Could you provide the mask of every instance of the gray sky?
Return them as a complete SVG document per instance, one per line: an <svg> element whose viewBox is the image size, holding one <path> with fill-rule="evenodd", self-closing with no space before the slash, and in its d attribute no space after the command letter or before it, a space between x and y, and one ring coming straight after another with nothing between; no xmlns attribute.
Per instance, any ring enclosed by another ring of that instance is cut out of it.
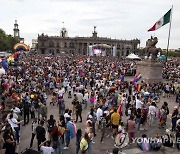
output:
<svg viewBox="0 0 180 154"><path fill-rule="evenodd" d="M13 34L13 25L16 18L19 25L20 31L20 35L25 38L25 43L30 44L32 39L37 38L37 35L43 33L50 35L54 35L58 36L61 29L63 25L62 22L64 22L64 26L67 28L69 37L80 36L92 36L93 26L97 26L98 36L103 37L108 37L120 39L133 39L137 38L141 40L140 46L144 47L147 39L152 35L158 36L159 42L157 46L162 48L166 48L167 44L168 32L169 28L169 24L168 24L153 32L147 32L148 29L152 27L155 22L159 20L173 5L172 24L171 36L170 43L170 48L176 49L180 47L180 26L178 25L180 22L180 0L0 0L0 27L4 30L9 34Z"/></svg>

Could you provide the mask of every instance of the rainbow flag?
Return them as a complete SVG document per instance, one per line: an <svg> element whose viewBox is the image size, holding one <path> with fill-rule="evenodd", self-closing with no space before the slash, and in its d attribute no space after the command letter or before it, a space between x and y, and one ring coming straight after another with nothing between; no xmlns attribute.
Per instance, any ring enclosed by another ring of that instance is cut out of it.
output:
<svg viewBox="0 0 180 154"><path fill-rule="evenodd" d="M137 83L142 77L140 73L139 73L137 74L136 74L133 80L133 83Z"/></svg>

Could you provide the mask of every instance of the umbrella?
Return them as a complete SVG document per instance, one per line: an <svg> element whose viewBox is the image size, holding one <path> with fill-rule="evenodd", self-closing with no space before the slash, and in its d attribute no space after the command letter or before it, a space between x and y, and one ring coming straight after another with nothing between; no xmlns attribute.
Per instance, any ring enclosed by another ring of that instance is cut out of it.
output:
<svg viewBox="0 0 180 154"><path fill-rule="evenodd" d="M94 47L107 48L111 48L111 46L106 44L96 44L92 46Z"/></svg>
<svg viewBox="0 0 180 154"><path fill-rule="evenodd" d="M137 60L141 60L141 58L137 55L136 55L133 53L129 54L126 58L126 59Z"/></svg>

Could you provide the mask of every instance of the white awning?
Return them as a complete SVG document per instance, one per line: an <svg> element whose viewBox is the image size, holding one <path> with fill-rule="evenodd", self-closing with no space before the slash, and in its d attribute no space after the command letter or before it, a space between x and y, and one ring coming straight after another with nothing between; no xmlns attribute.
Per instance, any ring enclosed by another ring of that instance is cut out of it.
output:
<svg viewBox="0 0 180 154"><path fill-rule="evenodd" d="M91 47L95 47L106 48L111 48L111 46L106 44L96 44Z"/></svg>
<svg viewBox="0 0 180 154"><path fill-rule="evenodd" d="M127 59L137 60L141 60L141 58L137 55L136 55L133 53L129 54L126 58Z"/></svg>

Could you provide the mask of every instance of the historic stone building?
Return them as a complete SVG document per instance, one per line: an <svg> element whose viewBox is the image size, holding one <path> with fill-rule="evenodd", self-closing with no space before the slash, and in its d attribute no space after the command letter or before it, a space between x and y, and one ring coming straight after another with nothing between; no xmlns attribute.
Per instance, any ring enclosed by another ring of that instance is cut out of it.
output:
<svg viewBox="0 0 180 154"><path fill-rule="evenodd" d="M60 36L52 36L44 35L44 33L40 35L38 35L38 53L43 54L58 54L62 53L71 54L75 54L92 55L92 50L93 46L99 44L103 44L108 46L110 47L106 49L102 49L102 50L106 50L106 54L104 55L111 55L120 57L121 56L127 56L129 53L136 52L138 45L139 43L140 45L140 40L136 39L130 40L126 40L114 39L103 37L98 37L97 35L96 28L94 25L94 30L91 37L68 37L68 34L66 28L62 28L60 32Z"/></svg>

